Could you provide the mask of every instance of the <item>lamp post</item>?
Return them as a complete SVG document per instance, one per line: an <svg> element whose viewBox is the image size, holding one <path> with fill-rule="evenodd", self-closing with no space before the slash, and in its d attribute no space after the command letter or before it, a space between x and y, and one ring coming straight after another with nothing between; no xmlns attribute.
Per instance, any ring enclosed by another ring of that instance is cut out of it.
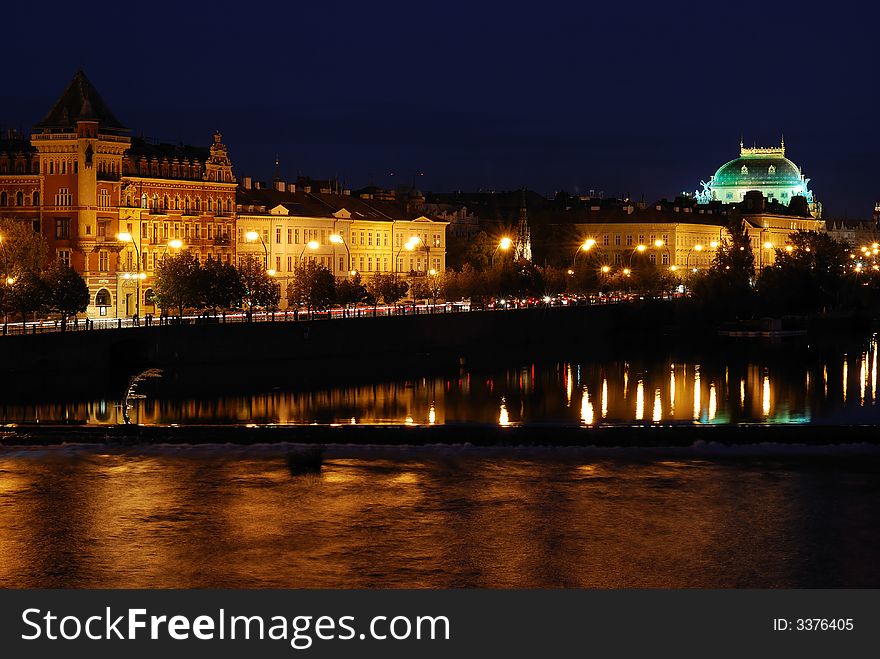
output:
<svg viewBox="0 0 880 659"><path fill-rule="evenodd" d="M141 290L140 283L147 275L141 271L141 263L140 250L138 245L134 240L132 234L128 232L122 232L116 235L118 240L125 243L131 243L136 253L137 269L134 277L136 281L136 310L135 315L136 319L136 324L139 325L140 317L140 302ZM127 272L124 276L124 279L130 279L132 274Z"/></svg>
<svg viewBox="0 0 880 659"><path fill-rule="evenodd" d="M638 244L631 252L629 260L629 265L632 269L632 260L635 253L643 253L647 250L647 246L642 244Z"/></svg>
<svg viewBox="0 0 880 659"><path fill-rule="evenodd" d="M426 273L430 266L430 250L429 246L425 244L421 237L417 235L412 235L408 242L412 244L414 250L419 244L424 248L426 255Z"/></svg>
<svg viewBox="0 0 880 659"><path fill-rule="evenodd" d="M511 238L505 236L501 238L498 244L493 252L490 264L493 269L495 264L495 258L499 249L503 251L509 250L513 242Z"/></svg>
<svg viewBox="0 0 880 659"><path fill-rule="evenodd" d="M700 252L704 249L703 245L698 243L693 246L688 252L686 259L686 269L690 269L689 262L690 255L693 251ZM693 271L696 272L696 267Z"/></svg>
<svg viewBox="0 0 880 659"><path fill-rule="evenodd" d="M580 245L578 247L573 256L572 264L572 268L574 268L577 258L581 251L588 252L596 246L596 241L592 238L588 238Z"/></svg>
<svg viewBox="0 0 880 659"><path fill-rule="evenodd" d="M346 242L340 234L331 234L329 237L330 242L334 244L341 244L345 247L347 254L347 272L351 273L352 270L351 265L351 255L349 247ZM335 259L335 253L334 255L334 261Z"/></svg>
<svg viewBox="0 0 880 659"><path fill-rule="evenodd" d="M307 243L302 249L298 259L300 263L302 263L304 255L306 249L309 249L313 251L319 249L320 245L317 241L313 240Z"/></svg>
<svg viewBox="0 0 880 659"><path fill-rule="evenodd" d="M4 278L3 282L6 287L6 293L9 294L9 288L14 284L15 279L9 275L8 266L8 254L6 246L2 236L0 236L0 246L2 248L4 259ZM8 328L8 309L6 304L4 304L4 326L3 335L7 334Z"/></svg>
<svg viewBox="0 0 880 659"><path fill-rule="evenodd" d="M264 266L267 270L269 269L268 254L268 249L266 244L259 232L251 230L246 233L245 237L248 242L254 242L257 240L259 240L264 250Z"/></svg>

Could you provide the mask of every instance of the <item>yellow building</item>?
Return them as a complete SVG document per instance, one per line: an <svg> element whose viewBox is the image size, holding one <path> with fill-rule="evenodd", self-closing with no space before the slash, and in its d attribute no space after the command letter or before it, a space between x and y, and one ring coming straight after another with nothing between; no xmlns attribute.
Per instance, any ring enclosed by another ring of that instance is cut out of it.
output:
<svg viewBox="0 0 880 659"><path fill-rule="evenodd" d="M359 272L363 280L376 273L398 273L408 279L444 271L446 262L445 222L410 213L402 206L384 201L361 199L345 192L338 194L326 191L313 192L307 185L298 189L295 185L276 181L272 188L256 187L246 177L238 190L235 245L238 262L248 254L264 260L267 269L280 280L282 296L281 309L286 308L286 290L288 282L301 262L311 260L327 268L339 279Z"/></svg>
<svg viewBox="0 0 880 659"><path fill-rule="evenodd" d="M659 266L680 274L705 268L711 264L718 246L730 237L726 227L733 221L743 222L751 240L756 269L774 264L776 250L788 245L790 233L800 230L823 231L825 222L813 218L806 206L803 212L766 201L759 193L749 193L743 203L735 206L722 206L718 204L699 205L688 199L681 199L674 202L659 202L650 206L630 204L613 208L594 206L574 222L577 243L575 261L585 250L598 252L602 263L613 270L631 267L637 254L641 254Z"/></svg>

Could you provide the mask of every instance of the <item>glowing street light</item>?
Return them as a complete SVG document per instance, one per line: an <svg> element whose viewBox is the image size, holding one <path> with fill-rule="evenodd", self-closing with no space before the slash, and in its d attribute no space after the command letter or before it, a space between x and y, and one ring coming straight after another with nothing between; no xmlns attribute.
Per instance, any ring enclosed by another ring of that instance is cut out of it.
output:
<svg viewBox="0 0 880 659"><path fill-rule="evenodd" d="M179 239L172 239L168 241L168 247L179 250L183 248L183 242Z"/></svg>
<svg viewBox="0 0 880 659"><path fill-rule="evenodd" d="M768 250L772 249L773 248L773 244L769 241L766 241L763 245L764 248Z"/></svg>
<svg viewBox="0 0 880 659"><path fill-rule="evenodd" d="M645 245L641 244L640 244L636 247L636 251L640 253L641 253L645 252L647 248Z"/></svg>
<svg viewBox="0 0 880 659"><path fill-rule="evenodd" d="M138 325L140 321L140 282L145 278L145 274L141 272L141 260L140 251L138 245L134 240L134 238L130 232L119 232L116 237L120 242L126 243L130 243L134 249L136 254L137 272L134 276L136 283L136 310L135 314ZM127 273L123 276L126 280L132 278L131 273Z"/></svg>
<svg viewBox="0 0 880 659"><path fill-rule="evenodd" d="M320 246L319 242L314 240L310 240L303 248L299 256L299 261L302 262L304 255L306 249L313 251L317 250Z"/></svg>
<svg viewBox="0 0 880 659"><path fill-rule="evenodd" d="M607 274L609 273L611 269L609 265L603 265L601 269L601 271L603 274Z"/></svg>
<svg viewBox="0 0 880 659"><path fill-rule="evenodd" d="M254 242L257 240L259 240L264 250L264 266L267 270L269 267L268 249L266 244L261 235L257 231L251 230L245 234L246 241L250 242Z"/></svg>
<svg viewBox="0 0 880 659"><path fill-rule="evenodd" d="M666 244L665 243L662 239L658 239L654 241L654 246L658 248L662 247Z"/></svg>
<svg viewBox="0 0 880 659"><path fill-rule="evenodd" d="M342 244L346 248L348 262L347 267L348 270L351 271L351 255L349 247L347 243L340 234L331 234L329 237L330 242L334 245ZM335 261L335 255L334 258Z"/></svg>
<svg viewBox="0 0 880 659"><path fill-rule="evenodd" d="M493 253L490 264L492 268L494 268L495 260L498 250L507 251L512 247L513 243L512 239L504 235L500 240ZM411 250L413 248L407 248Z"/></svg>

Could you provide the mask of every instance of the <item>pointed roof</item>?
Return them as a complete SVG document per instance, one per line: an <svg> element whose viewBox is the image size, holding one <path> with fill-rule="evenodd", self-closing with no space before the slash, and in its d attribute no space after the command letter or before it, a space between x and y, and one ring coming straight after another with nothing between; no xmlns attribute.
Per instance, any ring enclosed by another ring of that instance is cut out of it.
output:
<svg viewBox="0 0 880 659"><path fill-rule="evenodd" d="M79 70L44 119L34 127L39 128L73 128L78 120L98 121L103 129L111 131L123 131L127 130L112 113L83 71Z"/></svg>

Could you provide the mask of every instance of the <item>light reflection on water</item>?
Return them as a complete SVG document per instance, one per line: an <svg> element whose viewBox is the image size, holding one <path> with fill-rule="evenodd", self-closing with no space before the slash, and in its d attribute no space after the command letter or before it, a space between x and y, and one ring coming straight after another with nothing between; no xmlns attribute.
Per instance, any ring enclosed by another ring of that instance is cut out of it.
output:
<svg viewBox="0 0 880 659"><path fill-rule="evenodd" d="M293 477L285 465L283 448L242 449L219 445L188 448L58 448L0 451L0 587L590 587L880 587L880 534L874 520L879 500L877 455L867 460L827 456L820 464L796 458L716 460L684 451L666 456L641 450L617 457L576 450L473 449L450 447L411 449L330 447L319 475Z"/></svg>
<svg viewBox="0 0 880 659"><path fill-rule="evenodd" d="M141 424L231 423L236 424L380 423L413 424L477 423L507 425L532 422L592 425L670 423L718 424L751 422L772 423L880 423L877 387L877 336L872 336L862 350L826 355L819 360L740 358L728 355L701 355L699 359L668 356L652 359L534 363L498 368L492 371L463 369L453 374L373 384L306 391L278 390L247 395L197 396L186 398L165 392L161 379L144 387L145 397L133 400L130 417ZM0 406L0 419L7 423L117 423L123 420L118 400Z"/></svg>

